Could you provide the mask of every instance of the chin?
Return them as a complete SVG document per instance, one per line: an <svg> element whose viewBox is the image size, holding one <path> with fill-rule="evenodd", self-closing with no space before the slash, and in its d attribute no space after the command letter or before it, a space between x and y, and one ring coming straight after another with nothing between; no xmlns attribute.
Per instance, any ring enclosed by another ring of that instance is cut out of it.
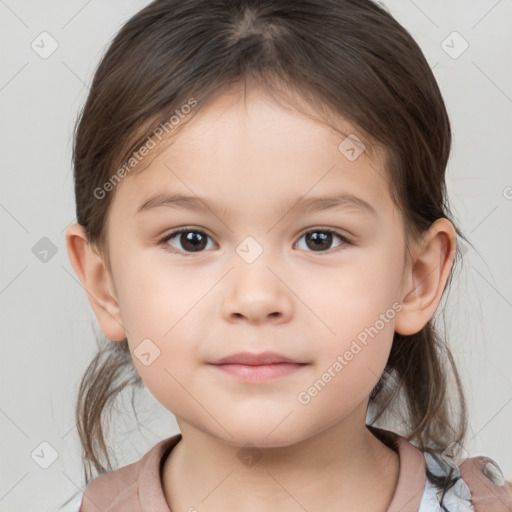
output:
<svg viewBox="0 0 512 512"><path fill-rule="evenodd" d="M216 437L220 437L225 442L233 446L243 447L252 446L262 448L271 448L286 447L297 443L304 439L300 432L290 427L286 428L276 427L280 422L273 422L269 428L269 423L261 422L258 424L254 423L235 426L231 423L229 430L230 435L224 431L217 433Z"/></svg>

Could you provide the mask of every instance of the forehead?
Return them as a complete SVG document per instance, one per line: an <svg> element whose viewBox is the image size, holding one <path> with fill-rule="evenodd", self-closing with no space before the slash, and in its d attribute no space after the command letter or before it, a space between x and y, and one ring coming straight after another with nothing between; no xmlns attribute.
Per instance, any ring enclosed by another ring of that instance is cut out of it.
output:
<svg viewBox="0 0 512 512"><path fill-rule="evenodd" d="M150 197L160 192L213 197L216 203L223 203L226 211L236 214L250 209L254 211L276 207L282 210L282 203L310 195L318 196L333 192L357 195L377 209L390 208L384 169L384 151L375 146L370 157L365 150L352 162L340 148L347 135L362 137L348 122L342 120L335 125L342 133L336 131L318 118L310 118L316 114L309 106L303 103L300 110L277 102L259 88L247 91L232 90L203 106L172 140L165 141L163 149L156 148L157 153L143 171L124 178L117 188L113 209L132 215Z"/></svg>

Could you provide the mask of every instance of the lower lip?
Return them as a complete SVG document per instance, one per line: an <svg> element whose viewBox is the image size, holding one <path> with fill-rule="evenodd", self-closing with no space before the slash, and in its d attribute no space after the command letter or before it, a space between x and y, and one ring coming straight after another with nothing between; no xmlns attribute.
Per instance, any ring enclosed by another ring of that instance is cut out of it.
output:
<svg viewBox="0 0 512 512"><path fill-rule="evenodd" d="M214 367L243 381L252 382L256 381L257 382L266 381L292 374L304 366L304 364L290 363L272 363L274 364L260 365L228 364L213 364Z"/></svg>

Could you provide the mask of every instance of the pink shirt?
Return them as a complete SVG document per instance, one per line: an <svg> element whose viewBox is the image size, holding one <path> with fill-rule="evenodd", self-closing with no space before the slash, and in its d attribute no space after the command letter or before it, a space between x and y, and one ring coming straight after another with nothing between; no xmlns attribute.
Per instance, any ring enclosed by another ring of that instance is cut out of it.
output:
<svg viewBox="0 0 512 512"><path fill-rule="evenodd" d="M181 440L181 433L157 443L140 460L111 472L100 475L89 483L84 492L79 512L171 512L164 496L161 481L161 470L165 459L174 446ZM443 505L452 512L462 511L487 512L512 512L512 483L505 482L499 468L491 458L479 456L465 459L459 466L459 481L445 494ZM441 475L440 467L429 454L425 455L405 438L395 435L395 442L391 447L398 452L400 464L398 483L391 503L386 512L434 512L442 511L439 505L438 492L426 479L426 469Z"/></svg>

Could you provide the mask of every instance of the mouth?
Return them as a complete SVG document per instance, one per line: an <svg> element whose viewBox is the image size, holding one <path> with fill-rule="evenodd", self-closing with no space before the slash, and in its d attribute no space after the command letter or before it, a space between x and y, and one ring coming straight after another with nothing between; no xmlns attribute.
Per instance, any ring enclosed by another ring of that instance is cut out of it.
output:
<svg viewBox="0 0 512 512"><path fill-rule="evenodd" d="M253 354L245 352L236 354L219 359L213 363L209 363L213 368L238 379L247 382L259 382L272 380L292 374L309 364L286 357L280 354L267 352L259 354Z"/></svg>

